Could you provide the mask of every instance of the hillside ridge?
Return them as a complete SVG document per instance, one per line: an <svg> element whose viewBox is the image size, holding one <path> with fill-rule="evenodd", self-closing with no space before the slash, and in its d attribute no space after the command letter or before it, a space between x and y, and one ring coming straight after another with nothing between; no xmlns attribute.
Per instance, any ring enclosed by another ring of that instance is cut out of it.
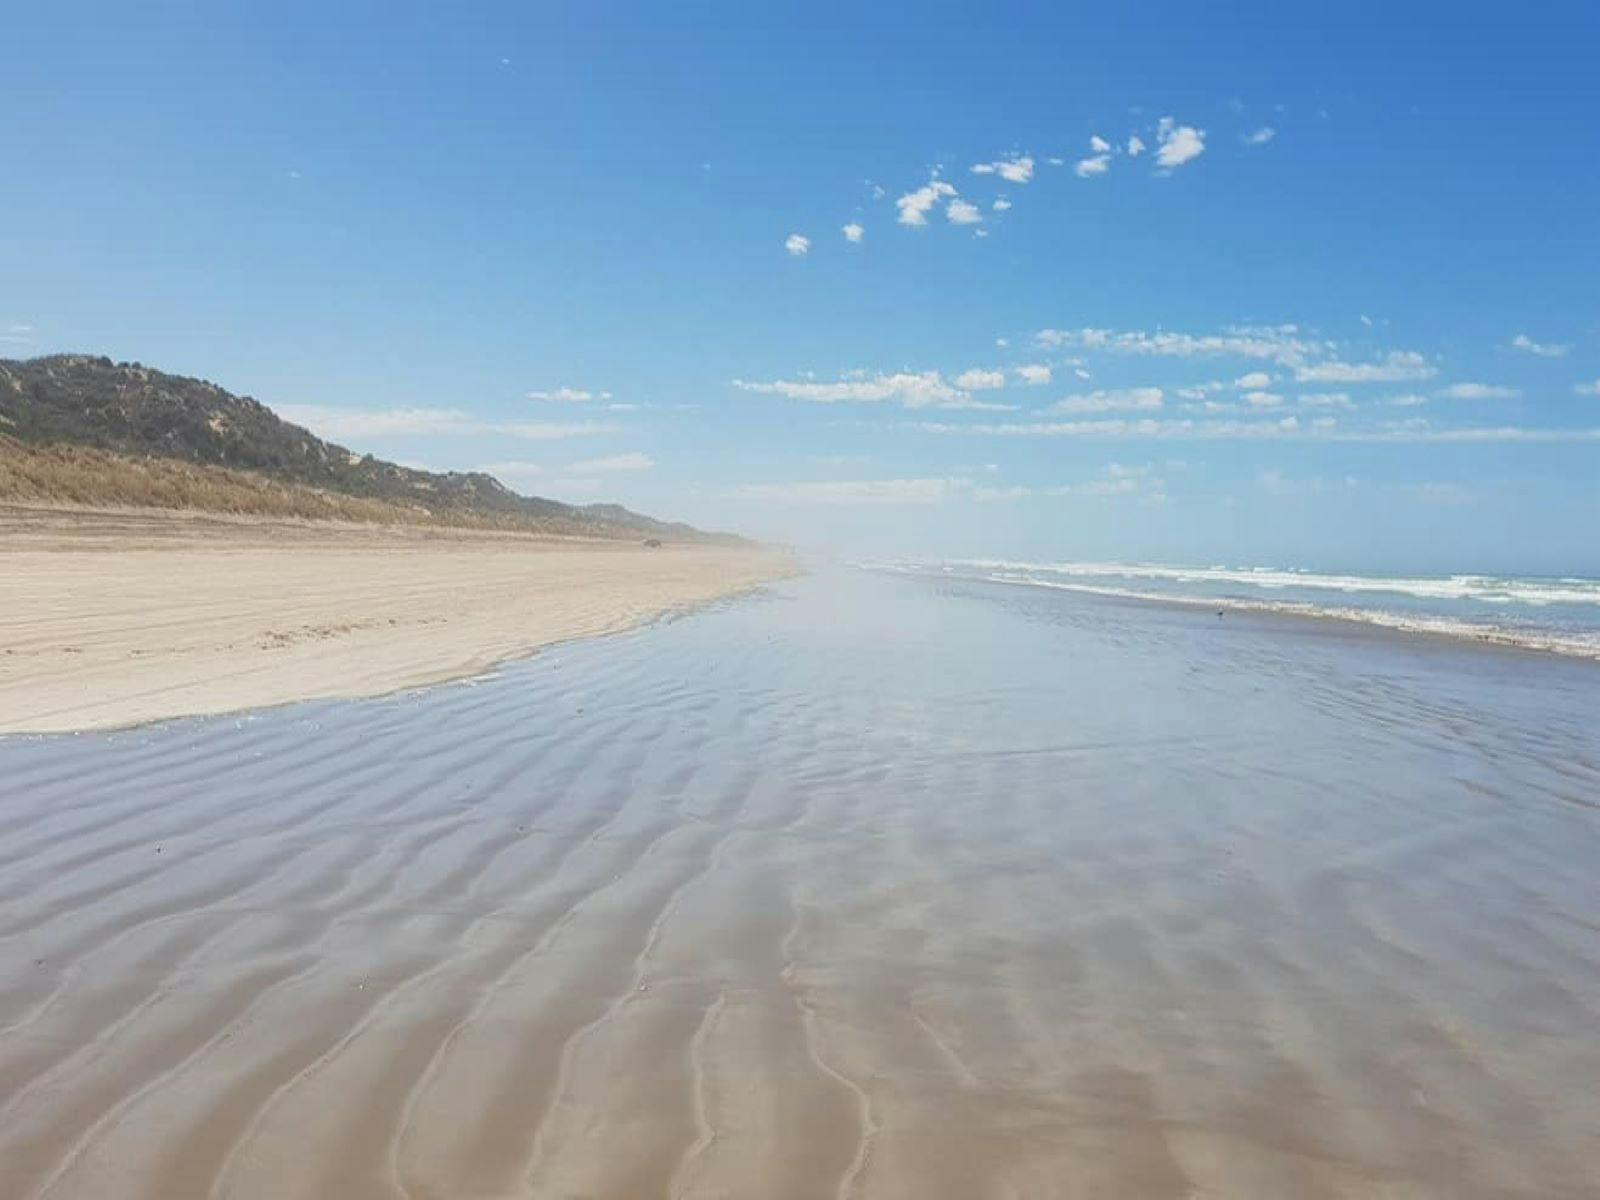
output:
<svg viewBox="0 0 1600 1200"><path fill-rule="evenodd" d="M249 395L237 395L208 380L169 374L141 364L85 354L59 354L23 360L0 360L0 436L13 460L19 447L49 447L57 452L16 464L0 477L22 499L61 498L76 501L256 509L268 490L282 497L301 492L351 499L355 505L320 504L309 494L282 501L293 511L349 510L374 520L393 518L451 524L522 527L545 532L608 537L646 537L678 541L743 542L734 535L703 532L683 523L661 521L613 504L577 505L518 494L486 472L429 472L351 451L286 420ZM129 487L130 471L119 459L154 460L143 473L147 486ZM159 460L191 465L187 472L162 465ZM63 445L87 448L91 453L62 453Z"/></svg>

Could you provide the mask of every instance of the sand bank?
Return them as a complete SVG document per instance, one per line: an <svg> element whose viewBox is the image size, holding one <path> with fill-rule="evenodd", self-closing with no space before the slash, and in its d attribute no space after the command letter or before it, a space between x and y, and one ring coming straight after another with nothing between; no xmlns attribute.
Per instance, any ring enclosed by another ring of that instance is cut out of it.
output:
<svg viewBox="0 0 1600 1200"><path fill-rule="evenodd" d="M0 732L36 732L113 727L182 715L223 712L310 698L368 696L470 675L560 640L616 631L792 573L792 561L773 552L717 547L552 539L513 534L301 524L146 513L101 513L12 509L0 511Z"/></svg>

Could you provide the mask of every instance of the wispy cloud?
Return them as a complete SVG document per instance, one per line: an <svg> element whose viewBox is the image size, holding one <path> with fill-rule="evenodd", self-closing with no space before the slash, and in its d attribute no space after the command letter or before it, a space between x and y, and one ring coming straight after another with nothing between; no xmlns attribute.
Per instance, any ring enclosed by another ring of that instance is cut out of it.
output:
<svg viewBox="0 0 1600 1200"><path fill-rule="evenodd" d="M1481 400L1514 399L1520 396L1520 390L1515 388L1469 381L1452 384L1434 393L1441 398L1461 400Z"/></svg>
<svg viewBox="0 0 1600 1200"><path fill-rule="evenodd" d="M927 225L927 214L943 199L956 197L957 193L955 188L944 180L934 179L922 187L901 196L896 202L899 212L898 223L911 227L920 227Z"/></svg>
<svg viewBox="0 0 1600 1200"><path fill-rule="evenodd" d="M416 408L364 409L290 404L277 406L275 411L286 420L302 426L323 437L335 440L369 437L440 436L491 434L530 440L559 440L620 432L620 426L595 422L576 423L530 422L497 423L484 421L458 409Z"/></svg>
<svg viewBox="0 0 1600 1200"><path fill-rule="evenodd" d="M33 342L35 330L31 324L21 323L14 323L4 328L0 333L0 343L19 344L29 344Z"/></svg>
<svg viewBox="0 0 1600 1200"><path fill-rule="evenodd" d="M1367 443L1443 443L1454 444L1600 442L1600 428L1502 426L1496 427L1433 427L1424 421L1397 422L1380 428L1344 429L1330 417L1306 423L1290 415L1275 421L1259 420L1130 419L1126 418L1052 422L1013 422L978 424L920 422L915 428L932 434L1013 438L1072 438L1134 440L1256 441L1295 440Z"/></svg>
<svg viewBox="0 0 1600 1200"><path fill-rule="evenodd" d="M1245 144L1253 146L1265 145L1274 139L1277 133L1276 129L1270 126L1262 126L1243 137Z"/></svg>
<svg viewBox="0 0 1600 1200"><path fill-rule="evenodd" d="M787 253L794 257L800 257L808 253L811 244L809 238L799 233L792 233L785 239L784 246Z"/></svg>
<svg viewBox="0 0 1600 1200"><path fill-rule="evenodd" d="M1159 409L1163 406L1163 391L1158 386L1115 390L1100 390L1089 393L1066 396L1052 406L1052 411L1067 413L1092 413L1122 411L1147 411Z"/></svg>
<svg viewBox="0 0 1600 1200"><path fill-rule="evenodd" d="M1574 385L1573 390L1575 394L1586 396L1600 396L1600 377L1595 380L1588 382L1581 382Z"/></svg>
<svg viewBox="0 0 1600 1200"><path fill-rule="evenodd" d="M1089 178L1101 175L1108 171L1110 162L1110 155L1106 153L1101 153L1086 157L1077 161L1074 170L1079 178Z"/></svg>
<svg viewBox="0 0 1600 1200"><path fill-rule="evenodd" d="M935 408L1004 411L1011 407L976 401L961 387L944 379L938 371L867 374L863 372L850 374L834 381L818 381L810 379L766 381L733 380L732 385L737 389L759 394L778 395L789 399L813 403L864 403L897 402L909 409Z"/></svg>
<svg viewBox="0 0 1600 1200"><path fill-rule="evenodd" d="M1272 376L1266 372L1254 371L1241 376L1235 380L1235 386L1242 389L1260 389L1268 387L1272 382Z"/></svg>
<svg viewBox="0 0 1600 1200"><path fill-rule="evenodd" d="M1033 386L1048 384L1052 378L1052 369L1046 364L1024 364L1014 369L1016 375L1020 381L1028 385Z"/></svg>
<svg viewBox="0 0 1600 1200"><path fill-rule="evenodd" d="M1127 139L1126 148L1127 154L1131 157L1137 157L1143 153L1147 147L1143 139L1136 135L1132 135Z"/></svg>
<svg viewBox="0 0 1600 1200"><path fill-rule="evenodd" d="M1111 463L1095 476L1076 482L1042 485L1011 485L965 476L939 476L862 480L746 484L731 492L736 499L792 506L925 506L957 501L992 503L1047 497L1135 498L1156 503L1165 501L1164 480L1149 467Z"/></svg>
<svg viewBox="0 0 1600 1200"><path fill-rule="evenodd" d="M575 403L586 403L597 399L603 401L610 400L612 394L608 391L592 392L588 390L564 386L549 390L535 390L527 393L527 399L540 402Z"/></svg>
<svg viewBox="0 0 1600 1200"><path fill-rule="evenodd" d="M1549 358L1559 358L1567 355L1570 347L1564 344L1546 343L1537 342L1524 333L1518 333L1509 344L1515 349L1538 357Z"/></svg>
<svg viewBox="0 0 1600 1200"><path fill-rule="evenodd" d="M1437 370L1419 353L1412 351L1393 351L1377 362L1352 363L1338 360L1331 360L1300 365L1296 370L1296 379L1301 382L1338 383L1352 384L1390 382L1410 382L1428 379L1437 374Z"/></svg>
<svg viewBox="0 0 1600 1200"><path fill-rule="evenodd" d="M1322 347L1302 337L1295 325L1231 327L1218 334L1197 335L1175 332L1117 331L1093 328L1074 330L1043 329L1035 334L1035 342L1046 347L1070 346L1122 355L1192 358L1197 357L1233 357L1270 361L1291 367L1321 352Z"/></svg>

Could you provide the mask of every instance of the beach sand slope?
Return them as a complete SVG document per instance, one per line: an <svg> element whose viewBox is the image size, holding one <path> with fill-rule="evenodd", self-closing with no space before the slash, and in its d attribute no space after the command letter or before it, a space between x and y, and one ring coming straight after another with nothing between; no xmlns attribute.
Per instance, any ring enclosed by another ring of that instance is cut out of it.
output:
<svg viewBox="0 0 1600 1200"><path fill-rule="evenodd" d="M8 509L0 513L0 732L46 732L114 727L183 715L224 712L311 698L368 696L463 677L558 641L613 632L793 573L793 561L775 552L750 548L547 538L495 532L361 527L152 513Z"/></svg>

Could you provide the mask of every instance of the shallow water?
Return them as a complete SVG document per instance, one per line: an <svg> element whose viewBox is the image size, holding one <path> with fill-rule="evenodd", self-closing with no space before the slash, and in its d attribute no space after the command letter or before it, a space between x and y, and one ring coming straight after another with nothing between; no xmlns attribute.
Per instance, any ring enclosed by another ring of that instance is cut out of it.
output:
<svg viewBox="0 0 1600 1200"><path fill-rule="evenodd" d="M0 1194L7 1197L994 1196L1590 1196L1600 1189L1600 668L1591 663L1265 615L1211 613L994 583L833 572L636 633L557 649L478 681L380 701L309 705L108 735L0 741Z"/></svg>
<svg viewBox="0 0 1600 1200"><path fill-rule="evenodd" d="M1003 560L898 560L871 565L876 569L913 574L984 580L1125 598L1144 598L1216 608L1330 618L1600 660L1600 579L1478 575L1408 576L1263 567L1186 567L1150 564L1027 562Z"/></svg>

